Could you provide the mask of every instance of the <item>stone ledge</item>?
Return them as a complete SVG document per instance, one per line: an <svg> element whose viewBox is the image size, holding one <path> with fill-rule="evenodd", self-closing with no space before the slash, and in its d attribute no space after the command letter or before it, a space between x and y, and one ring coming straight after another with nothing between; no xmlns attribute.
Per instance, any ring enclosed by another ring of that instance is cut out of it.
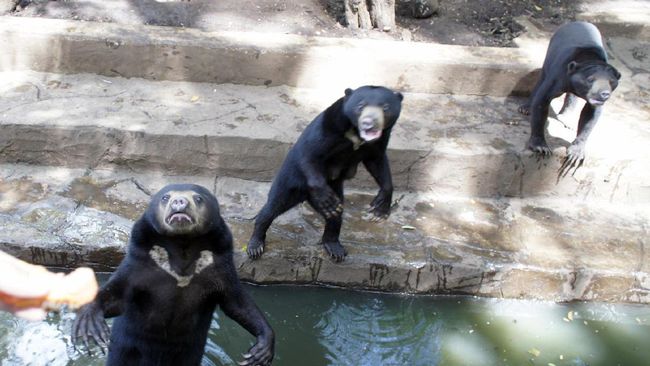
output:
<svg viewBox="0 0 650 366"><path fill-rule="evenodd" d="M577 14L576 19L595 23L603 33L609 37L614 36L637 40L650 41L650 5L647 1L641 0L631 0L623 2L612 0L603 0L605 1L592 2L581 5L582 11Z"/></svg>
<svg viewBox="0 0 650 366"><path fill-rule="evenodd" d="M0 162L86 167L123 168L134 170L163 170L176 175L217 175L260 181L270 181L304 126L342 94L310 89L160 81L103 77L95 75L65 75L28 72L7 72L0 75L6 82L0 87L3 97L0 101ZM389 151L394 183L401 190L428 191L467 197L562 197L583 202L602 201L636 204L650 196L650 173L643 162L649 154L650 127L644 121L650 119L650 113L637 107L637 101L622 90L609 106L589 140L585 165L573 176L557 181L557 172L566 147L575 134L576 116L568 116L566 124L552 117L549 121L550 142L556 149L554 157L540 161L523 149L529 132L528 121L516 111L520 99L494 97L406 94L402 115L392 134ZM359 175L347 185L374 189L375 183L361 168Z"/></svg>
<svg viewBox="0 0 650 366"><path fill-rule="evenodd" d="M341 90L351 85L383 85L409 92L463 94L503 96L514 94L527 94L532 87L535 71L542 62L517 49L487 48L362 39L341 39L249 32L205 32L194 29L72 21L66 20L0 16L0 48L13 52L0 54L0 71L28 69L45 72L68 73L92 73L110 76L135 77L160 80L225 83L274 86L281 85L334 90Z"/></svg>
<svg viewBox="0 0 650 366"><path fill-rule="evenodd" d="M269 184L229 178L188 176L170 176L153 171L136 174L124 171L73 169L19 165L2 165L0 185L4 194L0 211L0 221L4 229L0 235L0 248L31 262L68 268L88 264L101 271L112 270L121 259L132 223L142 212L150 194L170 182L193 182L204 185L216 193L235 240L235 256L240 275L245 280L260 283L289 283L329 285L372 290L432 294L463 294L515 298L532 298L557 301L592 300L650 303L646 220L650 213L647 206L602 205L595 209L577 205L570 207L558 201L534 199L508 199L472 200L418 193L397 192L398 202L389 220L379 225L363 220L363 213L374 192L352 190L346 196L346 209L341 239L350 254L343 263L337 264L327 259L319 244L323 221L304 204L278 218L269 232L266 252L260 260L248 261L243 250L252 230L253 218L264 202Z"/></svg>

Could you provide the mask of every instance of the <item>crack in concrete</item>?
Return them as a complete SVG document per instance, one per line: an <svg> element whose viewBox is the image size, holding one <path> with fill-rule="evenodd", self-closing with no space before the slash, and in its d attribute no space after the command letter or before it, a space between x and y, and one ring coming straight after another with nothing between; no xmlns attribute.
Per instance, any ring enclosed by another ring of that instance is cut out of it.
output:
<svg viewBox="0 0 650 366"><path fill-rule="evenodd" d="M639 263L636 270L637 272L641 272L645 261L645 243L643 239L641 238L646 238L648 237L647 226L646 228L646 223L643 219L640 224L643 234L639 239L638 238L639 244L640 254Z"/></svg>
<svg viewBox="0 0 650 366"><path fill-rule="evenodd" d="M417 164L422 161L423 161L431 155L433 151L433 149L428 150L425 154L420 156L412 163L407 167L406 172L406 190L410 190L411 188L411 178L412 170L416 164Z"/></svg>
<svg viewBox="0 0 650 366"><path fill-rule="evenodd" d="M36 100L14 105L3 110L0 110L0 113L5 113L14 109L21 107L48 101L63 99L68 100L76 98L88 98L92 99L97 98L108 98L118 96L123 94L127 92L127 90L123 90L118 93L109 95L90 95L76 94L58 97L52 97L41 99ZM40 98L40 93L37 93L37 98Z"/></svg>
<svg viewBox="0 0 650 366"><path fill-rule="evenodd" d="M318 280L318 277L320 273L322 266L323 259L319 257L313 257L312 260L314 260L313 264L310 260L309 270L310 268L311 274L311 280L314 282Z"/></svg>
<svg viewBox="0 0 650 366"><path fill-rule="evenodd" d="M140 182L136 179L137 178L132 177L128 179L134 184L136 188L148 196L152 196L154 194L148 189Z"/></svg>
<svg viewBox="0 0 650 366"><path fill-rule="evenodd" d="M13 141L9 141L6 145L1 148L0 149L0 155L3 155L5 151L6 151L12 147L13 147L14 143Z"/></svg>
<svg viewBox="0 0 650 366"><path fill-rule="evenodd" d="M218 182L220 177L217 175L216 174L213 183L212 192L216 197L217 195L217 190Z"/></svg>
<svg viewBox="0 0 650 366"><path fill-rule="evenodd" d="M443 264L441 267L441 273L439 270L437 273L437 280L438 278L437 289L439 291L446 291L448 290L447 285L447 276L451 274L453 269L452 265Z"/></svg>
<svg viewBox="0 0 650 366"><path fill-rule="evenodd" d="M243 108L239 109L223 114L216 116L205 118L193 120L180 120L185 124L194 124L206 122L216 121L236 113L240 112L249 108L248 106ZM165 119L159 121L162 123L174 123L178 121L178 119ZM150 119L152 118L149 114L145 112L145 113Z"/></svg>
<svg viewBox="0 0 650 366"><path fill-rule="evenodd" d="M614 196L619 188L620 180L622 176L624 171L627 167L628 163L627 160L620 165L620 170L616 178L616 181L610 195L609 202L612 203L614 199ZM612 170L614 169L613 167Z"/></svg>
<svg viewBox="0 0 650 366"><path fill-rule="evenodd" d="M404 288L407 289L411 289L410 278L412 271L410 268L407 273L406 278L404 284Z"/></svg>
<svg viewBox="0 0 650 366"><path fill-rule="evenodd" d="M579 197L580 191L584 191L584 194L582 198L583 201L587 201L587 200L590 196L590 195L594 188L593 180L593 176L587 177L584 179L578 179L573 176L572 177L578 184L578 185L575 191L575 195Z"/></svg>
<svg viewBox="0 0 650 366"><path fill-rule="evenodd" d="M387 265L379 264L370 264L370 268L369 279L371 286L381 286L381 282L382 282L384 278L390 271L389 267Z"/></svg>
<svg viewBox="0 0 650 366"><path fill-rule="evenodd" d="M203 140L205 152L206 160L209 160L210 154L208 142L208 137L207 135L203 135Z"/></svg>
<svg viewBox="0 0 650 366"><path fill-rule="evenodd" d="M515 152L515 156L517 159L517 163L521 168L521 174L520 172L519 177L518 194L519 198L523 198L524 196L523 191L524 193L524 179L526 172L526 167L520 152Z"/></svg>

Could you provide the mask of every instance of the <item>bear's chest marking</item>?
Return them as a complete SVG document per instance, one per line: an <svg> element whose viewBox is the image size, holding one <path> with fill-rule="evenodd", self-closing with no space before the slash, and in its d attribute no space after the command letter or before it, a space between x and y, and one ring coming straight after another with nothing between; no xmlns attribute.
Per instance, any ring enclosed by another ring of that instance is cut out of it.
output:
<svg viewBox="0 0 650 366"><path fill-rule="evenodd" d="M355 129L351 128L345 133L345 137L353 143L353 150L358 150L365 142L358 137L356 131L355 133Z"/></svg>
<svg viewBox="0 0 650 366"><path fill-rule="evenodd" d="M189 285L195 274L198 274L214 262L213 253L207 250L200 251L200 256L194 263L194 270L192 274L188 275L180 275L171 268L168 252L162 247L154 245L148 253L156 265L176 279L178 287L185 287Z"/></svg>

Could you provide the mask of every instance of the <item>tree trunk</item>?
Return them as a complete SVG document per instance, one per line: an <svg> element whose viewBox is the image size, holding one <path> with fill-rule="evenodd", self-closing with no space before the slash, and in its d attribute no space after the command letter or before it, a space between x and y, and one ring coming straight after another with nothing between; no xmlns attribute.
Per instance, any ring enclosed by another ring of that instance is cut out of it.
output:
<svg viewBox="0 0 650 366"><path fill-rule="evenodd" d="M369 29L376 28L385 31L390 31L395 29L395 0L344 0L345 10L345 16L348 27L353 28Z"/></svg>
<svg viewBox="0 0 650 366"><path fill-rule="evenodd" d="M390 31L395 29L395 0L369 0L369 5L368 5L372 22L375 28L384 31Z"/></svg>
<svg viewBox="0 0 650 366"><path fill-rule="evenodd" d="M371 29L372 25L369 12L367 7L366 0L344 0L345 8L345 16L348 27L352 28Z"/></svg>

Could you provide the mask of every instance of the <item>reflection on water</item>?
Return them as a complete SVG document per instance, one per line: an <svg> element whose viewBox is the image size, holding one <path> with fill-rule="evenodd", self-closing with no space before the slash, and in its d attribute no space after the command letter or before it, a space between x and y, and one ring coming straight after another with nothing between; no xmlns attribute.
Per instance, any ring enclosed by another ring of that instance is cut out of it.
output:
<svg viewBox="0 0 650 366"><path fill-rule="evenodd" d="M356 292L332 289L282 286L256 287L248 286L249 290L259 307L264 311L276 333L276 366L349 366L414 365L441 366L479 365L492 366L550 365L593 366L629 366L650 365L650 307L644 306L581 303L560 305L544 302L483 299L468 297L418 297ZM0 317L0 366L47 365L57 366L74 365L87 366L104 365L104 356L100 354L92 356L75 352L70 344L69 331L73 315L52 316L45 322L29 323L2 313ZM203 366L234 365L253 344L255 339L237 324L217 310L210 331Z"/></svg>
<svg viewBox="0 0 650 366"><path fill-rule="evenodd" d="M412 307L412 301L407 301L400 304L399 309L389 308L382 299L374 298L359 306L333 301L332 305L321 317L315 328L321 343L327 350L325 357L331 365L437 365L440 352L440 321L436 320L429 322L422 308ZM413 355L418 355L419 360L414 360Z"/></svg>
<svg viewBox="0 0 650 366"><path fill-rule="evenodd" d="M0 357L2 366L23 366L27 365L40 366L95 365L104 365L103 357L95 358L75 352L70 341L70 329L74 314L68 313L61 316L52 315L44 322L32 322L14 318L3 312L0 318Z"/></svg>

